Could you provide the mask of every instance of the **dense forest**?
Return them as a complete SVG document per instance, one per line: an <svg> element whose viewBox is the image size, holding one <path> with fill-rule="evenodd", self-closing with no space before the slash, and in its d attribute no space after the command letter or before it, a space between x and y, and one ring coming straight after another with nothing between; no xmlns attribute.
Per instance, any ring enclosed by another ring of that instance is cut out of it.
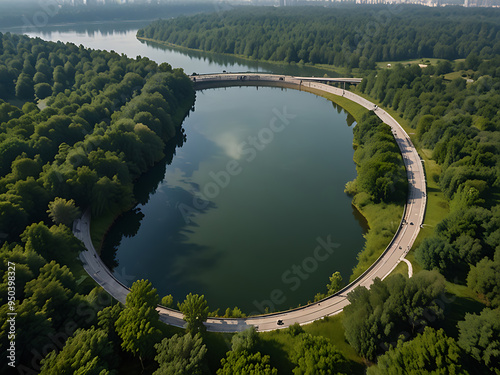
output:
<svg viewBox="0 0 500 375"><path fill-rule="evenodd" d="M78 328L85 329L97 324L97 311L112 304L112 298L88 280L82 283L84 272L76 258L82 245L73 235L69 226L75 217L89 207L94 215L120 211L134 203L133 181L163 158L166 143L182 133L179 125L194 103L194 90L190 80L181 69L173 69L168 63L158 64L146 58L131 59L115 53L87 49L73 44L51 43L18 35L0 34L0 226L3 244L0 250L2 281L0 294L2 317L0 332L3 348L11 328L7 319L9 291L15 279L16 323L18 328L16 339L16 365L23 365L25 369L40 369L40 360L52 350L61 349L64 342ZM79 331L73 341L73 346L85 338L98 345L103 332L91 330L85 334ZM7 365L3 356L1 363L3 374ZM50 368L47 373L63 373Z"/></svg>
<svg viewBox="0 0 500 375"><path fill-rule="evenodd" d="M449 205L448 214L438 223L430 235L426 236L416 249L414 255L417 262L425 269L439 271L449 282L459 285L465 285L488 306L497 310L484 309L480 314L465 314L465 320L458 322L458 336L456 341L442 333L426 330L415 344L402 342L379 358L379 371L394 369L394 362L410 361L401 356L428 356L423 352L424 336L429 336L426 340L440 341L448 353L441 353L443 360L449 361L457 355L463 359L440 366L463 372L468 362L473 361L477 369L469 372L498 373L498 340L499 326L495 319L498 314L499 300L500 222L498 194L500 185L500 118L498 111L500 104L500 78L498 69L500 56L483 60L472 52L466 59L454 63L444 62L421 69L418 65L397 65L389 69L379 70L368 75L358 88L359 92L368 95L395 112L414 129L414 140L418 147L429 155L439 168L439 173L431 176L438 189L429 189L431 196L441 196ZM372 343L372 349L359 349L363 356L374 359L374 353L381 352ZM349 311L355 308L358 296L352 295ZM358 333L357 338L348 338L351 345L361 339ZM453 71L451 76L442 74ZM372 288L369 293L378 293ZM484 329L475 330L482 325Z"/></svg>
<svg viewBox="0 0 500 375"><path fill-rule="evenodd" d="M500 180L500 37L499 17L496 10L449 8L438 10L407 6L391 13L390 8L360 7L355 12L348 8L318 9L311 8L234 10L217 17L202 15L155 22L138 33L138 37L157 40L185 47L275 61L327 64L360 69L366 77L355 91L370 98L391 111L407 126L414 142L431 163L426 169L430 183L431 203L443 212L432 230L426 229L425 234L411 254L420 267L425 268L408 281L399 274L375 283L370 290L362 288L349 295L350 305L346 308L343 323L346 339L359 355L378 364L369 368L372 374L424 370L439 373L498 373L500 357L498 353L500 327L498 323L500 254L500 206L498 200ZM347 193L367 193L370 199L383 201L395 198L391 192L401 191L403 182L388 167L380 168L385 159L394 163L397 159L385 135L386 129L370 114L354 127L358 178L346 186ZM441 59L430 64L392 64L391 69L376 69L376 62L421 59ZM469 301L469 308L455 306L457 297L463 304L464 292ZM389 172L388 178L372 178L377 169ZM446 292L450 289L463 291L450 297ZM483 302L481 311L472 299ZM428 207L429 215L434 215L435 207Z"/></svg>
<svg viewBox="0 0 500 375"><path fill-rule="evenodd" d="M295 325L278 332L258 333L252 328L232 336L205 332L203 322L209 315L209 305L203 296L189 294L177 307L186 315L187 330L172 328L160 322L156 304L173 305L169 295L161 299L149 281L135 281L124 305L118 303L87 277L77 258L82 246L71 233L71 221L87 207L97 216L134 204L133 182L163 158L171 142L182 142L180 123L195 101L191 82L181 70L143 58L130 59L122 55L60 43L50 43L18 35L0 34L0 232L3 242L0 252L1 300L0 341L10 346L12 327L7 314L15 305L15 364L19 373L84 374L152 373L157 374L345 374L360 373L379 374L422 373L465 374L500 374L500 177L500 35L496 10L402 8L382 22L374 8L361 7L355 12L345 9L248 9L248 20L235 10L215 19L206 15L156 22L138 35L172 42L169 37L211 41L209 51L224 47L223 52L289 62L319 62L366 69L362 83L353 90L388 109L406 128L426 162L429 201L426 220L436 220L436 226L426 227L409 257L415 261L413 278L397 273L348 295L349 303L343 314L302 327ZM369 112L354 127L355 158L359 175L345 190L376 202L402 201L406 184L401 159L388 128ZM421 68L418 64L395 64L389 69L375 69L375 61L434 56L443 60ZM377 33L366 33L372 19L379 19ZM327 60L311 61L315 47ZM1 373L8 373L7 356L0 359ZM447 214L433 218L436 207ZM15 302L10 294L15 280ZM225 316L240 316L236 309ZM335 280L332 274L328 295Z"/></svg>
<svg viewBox="0 0 500 375"><path fill-rule="evenodd" d="M175 135L176 129L194 102L194 93L189 78L180 70L174 70L166 63L159 66L153 61L138 57L135 61L114 53L94 51L71 45L48 43L5 33L2 38L0 61L0 100L15 99L20 107L4 101L0 104L0 158L2 214L0 218L0 231L9 235L9 239L15 239L30 223L46 219L46 205L56 197L74 200L78 207L91 207L94 215L99 215L117 206L122 207L132 204L131 182L162 158L165 143ZM42 101L38 106L34 104L35 98Z"/></svg>
<svg viewBox="0 0 500 375"><path fill-rule="evenodd" d="M157 21L138 31L136 36L170 43L175 45L212 52L234 54L256 59L300 63L327 64L352 68L373 69L376 61L388 61L424 58L454 59L467 57L472 52L483 58L489 58L500 52L500 11L496 9L472 9L455 8L438 11L425 7L414 6L397 8L369 6L343 7L328 8L305 7L299 8L260 8L238 9L215 14L204 14Z"/></svg>
<svg viewBox="0 0 500 375"><path fill-rule="evenodd" d="M449 279L468 280L469 286L488 297L495 282L486 270L495 265L495 253L500 245L499 207L497 200L500 178L500 118L497 113L500 103L500 79L497 75L500 56L480 63L471 57L458 64L462 68L477 70L475 82L467 84L465 78L459 77L451 81L444 81L442 77L430 74L432 69L421 69L416 65L406 68L401 65L369 75L360 85L359 90L376 98L386 106L395 110L415 128L415 137L420 147L432 150L432 158L441 166L441 173L438 181L441 191L450 202L450 213L437 225L433 236L427 237L416 250L416 259L427 269L437 269ZM495 306L495 298L489 298L490 302Z"/></svg>

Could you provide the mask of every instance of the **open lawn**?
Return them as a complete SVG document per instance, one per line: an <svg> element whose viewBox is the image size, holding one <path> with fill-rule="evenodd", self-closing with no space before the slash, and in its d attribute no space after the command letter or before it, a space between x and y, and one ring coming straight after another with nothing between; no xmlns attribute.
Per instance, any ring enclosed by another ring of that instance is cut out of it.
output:
<svg viewBox="0 0 500 375"><path fill-rule="evenodd" d="M405 276L408 276L408 266L405 261L401 261L391 273L391 275L396 274L401 274ZM412 264L412 268L414 268L413 265L413 261Z"/></svg>
<svg viewBox="0 0 500 375"><path fill-rule="evenodd" d="M457 338L459 332L457 326L457 322L464 320L466 313L474 313L479 314L485 305L470 288L464 285L455 284L450 282L446 282L446 287L447 295L441 297L441 301L444 306L445 312L445 318L441 325L444 328L448 335Z"/></svg>
<svg viewBox="0 0 500 375"><path fill-rule="evenodd" d="M364 272L384 251L398 229L404 209L402 205L380 203L376 204L370 201L364 201L363 196L364 193L359 193L353 198L353 203L366 219L370 228L364 236L366 240L363 250L358 255L358 263L354 269L349 281L352 282Z"/></svg>
<svg viewBox="0 0 500 375"><path fill-rule="evenodd" d="M344 329L342 323L343 313L303 326L304 331L313 335L322 336L328 338L334 346L336 346L339 350L350 363L351 367L351 374L365 374L365 368L364 361L345 340ZM270 355L272 365L278 369L280 374L291 374L295 365L290 361L290 356L294 349L296 339L287 332L289 330L276 330L270 332L260 333L261 341L257 350L264 354Z"/></svg>
<svg viewBox="0 0 500 375"><path fill-rule="evenodd" d="M419 59L415 59L399 61L386 61L376 62L377 67L380 68L387 68L390 63L392 67L396 64L408 65L413 64L415 64L436 65L439 61L444 59L430 58L423 58Z"/></svg>

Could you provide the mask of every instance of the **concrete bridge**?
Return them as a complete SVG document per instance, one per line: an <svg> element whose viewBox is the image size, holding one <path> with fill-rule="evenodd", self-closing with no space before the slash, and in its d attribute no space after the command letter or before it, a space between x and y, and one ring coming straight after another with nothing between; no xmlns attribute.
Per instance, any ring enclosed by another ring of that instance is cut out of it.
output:
<svg viewBox="0 0 500 375"><path fill-rule="evenodd" d="M299 84L300 85L306 85L310 82L337 83L343 83L345 88L345 83L352 84L360 84L363 78L339 78L317 77L301 77L261 73L223 73L221 74L209 74L195 75L189 76L195 84L195 89L201 89L209 86L211 87L217 82L225 81L225 86L244 85L257 85L266 83L273 86L285 86L289 83L293 85Z"/></svg>
<svg viewBox="0 0 500 375"><path fill-rule="evenodd" d="M408 135L394 118L373 103L351 92L312 80L305 80L306 77L296 77L270 74L230 73L191 76L197 90L220 87L249 85L285 87L317 93L327 93L345 97L376 113L378 117L391 127L393 134L401 152L407 172L409 189L406 204L400 225L392 240L383 253L361 276L337 293L316 303L286 311L243 318L209 318L205 324L209 331L220 332L233 332L242 331L252 324L260 331L268 331L287 327L295 323L306 324L339 313L348 303L347 294L359 286L370 287L376 277L383 279L389 275L410 250L418 234L424 219L426 204L426 184L423 165L419 156ZM75 236L82 240L87 249L79 255L88 274L109 293L124 304L129 289L118 281L106 267L96 253L90 237L90 214L88 210L80 219L75 221L73 229ZM182 328L185 324L183 316L179 311L159 306L157 309L163 322ZM283 325L277 325L278 320L282 321Z"/></svg>

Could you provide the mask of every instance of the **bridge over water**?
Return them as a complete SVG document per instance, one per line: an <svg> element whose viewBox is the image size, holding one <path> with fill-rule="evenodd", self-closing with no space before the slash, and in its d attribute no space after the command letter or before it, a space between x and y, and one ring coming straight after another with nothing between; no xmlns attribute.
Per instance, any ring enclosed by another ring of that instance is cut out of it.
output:
<svg viewBox="0 0 500 375"><path fill-rule="evenodd" d="M295 84L299 83L299 85L306 84L310 82L335 83L352 84L360 84L363 78L340 78L318 77L305 77L281 75L262 73L216 73L214 74L209 74L193 75L189 77L195 82L195 88L201 88L203 83L221 82L242 84L245 83L254 85L260 82L271 82L283 84L288 83Z"/></svg>

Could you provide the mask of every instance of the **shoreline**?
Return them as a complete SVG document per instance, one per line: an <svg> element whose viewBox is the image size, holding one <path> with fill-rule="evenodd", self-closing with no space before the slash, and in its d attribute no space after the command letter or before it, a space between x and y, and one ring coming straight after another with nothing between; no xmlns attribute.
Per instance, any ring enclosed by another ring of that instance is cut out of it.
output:
<svg viewBox="0 0 500 375"><path fill-rule="evenodd" d="M275 61L259 59L255 59L242 55L227 53L216 53L214 52L191 48L174 44L169 42L156 40L151 38L135 36L140 41L150 42L158 44L176 50L209 54L216 56L221 56L235 58L239 59L246 62L251 62L262 63L280 66L287 66L287 65L311 68L313 68L321 70L330 71L337 74L342 74L338 71L346 68L340 67L329 67L328 65L324 65L305 63L300 64L300 63L295 62Z"/></svg>
<svg viewBox="0 0 500 375"><path fill-rule="evenodd" d="M356 255L357 261L351 271L348 282L355 279L370 267L375 260L382 254L391 240L393 232L383 245L378 246L374 244L378 238L370 240L367 238L374 238L369 234L374 230L381 227L374 218L380 218L376 211L382 211L386 209L387 204L371 204L365 207L356 202L355 196L352 196L351 203L353 210L357 211L363 223L359 223L364 232L363 236L365 239L362 249L357 249ZM344 110L347 116L352 116L356 122L359 122L362 115L369 110L350 100L340 96L326 93L320 90L303 86L301 91L307 92L322 97L339 106ZM101 220L105 222L99 225L105 225L105 229L100 231L102 234L99 238L93 239L94 244L99 246L95 248L100 256L102 247L106 236L120 216L136 206L136 202L133 206L108 215L94 219L91 222L91 233L95 232L92 227ZM368 257L369 261L362 262L361 258L366 256L365 250L375 246L379 249L375 252L369 252ZM400 214L403 210L403 206L398 206L399 211L395 219L400 220ZM291 84L290 89L297 90ZM105 218L110 215L113 217ZM307 303L301 306L307 306Z"/></svg>
<svg viewBox="0 0 500 375"><path fill-rule="evenodd" d="M426 183L422 162L407 133L393 117L381 108L377 108L374 103L356 94L325 84L309 82L307 86L337 96L342 96L358 104L367 110L376 111L376 115L384 122L392 128L393 134L402 155L408 178L408 198L404 207L403 216L391 241L382 253L360 276L336 293L315 303L284 311L252 316L247 318L209 318L205 324L208 331L219 332L236 332L244 330L249 326L255 326L259 332L276 330L276 319L282 318L287 322L278 328L285 328L296 323L304 325L338 314L350 303L346 295L360 286L369 288L376 279L384 279L394 271L413 245L423 223L426 206ZM86 217L76 221L74 228L74 234L85 242L87 251L81 254L85 270L109 293L123 302L130 290L119 282L97 258L92 244L89 238L88 224L90 220L87 210ZM161 322L179 327L185 324L183 315L178 310L157 306ZM300 87L299 80L290 76L253 74L254 81L260 85L264 82L290 83ZM217 83L238 81L237 74L218 74L216 75L206 75L201 79L196 81L198 86L201 81Z"/></svg>

